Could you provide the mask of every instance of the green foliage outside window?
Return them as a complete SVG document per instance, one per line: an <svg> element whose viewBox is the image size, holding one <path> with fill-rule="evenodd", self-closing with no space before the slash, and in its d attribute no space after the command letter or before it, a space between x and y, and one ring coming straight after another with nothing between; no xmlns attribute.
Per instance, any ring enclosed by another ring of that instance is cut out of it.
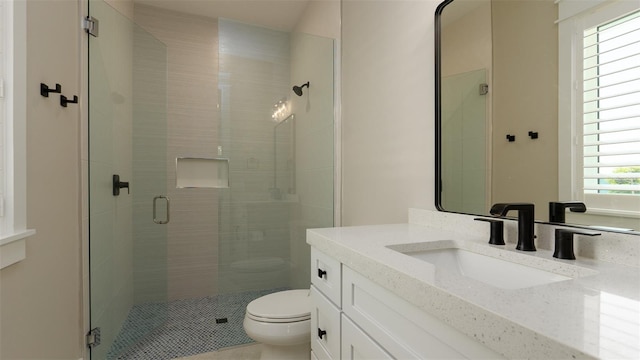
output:
<svg viewBox="0 0 640 360"><path fill-rule="evenodd" d="M614 185L631 185L640 186L640 178L634 178L630 177L628 178L623 178L607 179L607 183ZM617 168L613 172L619 174L623 173L636 174L640 174L640 166L634 166L630 167ZM640 190L611 190L610 193L640 195Z"/></svg>

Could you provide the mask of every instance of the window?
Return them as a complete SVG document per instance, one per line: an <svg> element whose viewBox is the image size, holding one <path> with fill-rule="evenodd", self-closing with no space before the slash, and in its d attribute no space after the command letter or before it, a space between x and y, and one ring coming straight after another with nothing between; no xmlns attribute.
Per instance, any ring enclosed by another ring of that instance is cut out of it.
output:
<svg viewBox="0 0 640 360"><path fill-rule="evenodd" d="M585 28L583 32L582 100L583 104L582 125L583 189L585 202L605 211L607 204L617 203L616 210L634 210L623 206L625 202L640 202L640 10Z"/></svg>
<svg viewBox="0 0 640 360"><path fill-rule="evenodd" d="M25 255L25 238L35 233L35 231L26 229L26 126L26 1L2 0L0 4L0 269L23 259Z"/></svg>
<svg viewBox="0 0 640 360"><path fill-rule="evenodd" d="M587 213L592 215L640 218L640 6L637 0L596 0L584 1L558 0L559 64L559 117L558 121L559 151L559 199L583 201L587 206Z"/></svg>

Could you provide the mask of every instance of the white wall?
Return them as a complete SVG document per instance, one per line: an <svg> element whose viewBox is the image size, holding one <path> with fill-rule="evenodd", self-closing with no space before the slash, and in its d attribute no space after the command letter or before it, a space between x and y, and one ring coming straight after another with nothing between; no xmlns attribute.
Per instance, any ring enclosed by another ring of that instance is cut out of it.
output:
<svg viewBox="0 0 640 360"><path fill-rule="evenodd" d="M434 13L439 1L364 1L344 0L342 7L342 50L343 194L343 225L407 222L407 207L430 209L434 208L434 54Z"/></svg>
<svg viewBox="0 0 640 360"><path fill-rule="evenodd" d="M313 35L336 39L340 39L340 0L317 0L313 1L309 1L304 11L294 29L294 32L298 32Z"/></svg>
<svg viewBox="0 0 640 360"><path fill-rule="evenodd" d="M27 239L26 259L0 271L0 359L78 359L82 354L81 297L80 186L79 106L70 104L66 109L59 106L59 96L42 97L39 93L40 81L50 85L60 82L64 96L80 95L79 60L80 39L78 2L74 0L52 1L32 0L27 3L28 29L27 44L27 226L37 230L37 234Z"/></svg>

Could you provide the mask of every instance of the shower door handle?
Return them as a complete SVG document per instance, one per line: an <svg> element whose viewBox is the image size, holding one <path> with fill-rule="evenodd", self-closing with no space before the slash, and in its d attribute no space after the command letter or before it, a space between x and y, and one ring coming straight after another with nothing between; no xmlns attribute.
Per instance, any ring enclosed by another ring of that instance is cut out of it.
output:
<svg viewBox="0 0 640 360"><path fill-rule="evenodd" d="M159 224L165 224L169 223L170 219L170 200L169 198L165 196L159 195L160 196L155 196L153 200L153 219L154 223ZM157 200L159 199L165 199L166 201L166 218L165 220L161 220L157 219Z"/></svg>

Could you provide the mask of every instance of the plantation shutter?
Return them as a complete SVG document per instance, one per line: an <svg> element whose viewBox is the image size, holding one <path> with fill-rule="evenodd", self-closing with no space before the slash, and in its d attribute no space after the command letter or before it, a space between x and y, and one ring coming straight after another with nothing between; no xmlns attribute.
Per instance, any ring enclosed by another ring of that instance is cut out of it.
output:
<svg viewBox="0 0 640 360"><path fill-rule="evenodd" d="M640 11L631 14L584 31L583 82L583 158L584 194L627 194L640 195Z"/></svg>

